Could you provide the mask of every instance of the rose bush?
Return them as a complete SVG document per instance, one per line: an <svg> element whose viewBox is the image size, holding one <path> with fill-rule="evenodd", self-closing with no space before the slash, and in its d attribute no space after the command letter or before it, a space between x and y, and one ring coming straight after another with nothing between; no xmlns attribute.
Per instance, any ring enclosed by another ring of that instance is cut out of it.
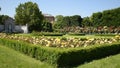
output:
<svg viewBox="0 0 120 68"><path fill-rule="evenodd" d="M0 38L13 39L14 40L27 42L35 45L39 45L51 47L84 47L93 45L98 44L103 44L108 43L119 42L120 40L120 36L118 35L112 38L78 38L74 37L76 38L72 38L68 37L70 38L65 37L59 38L61 37L46 37L42 36L38 37L31 36L27 37L29 36L20 36L14 35L0 34Z"/></svg>

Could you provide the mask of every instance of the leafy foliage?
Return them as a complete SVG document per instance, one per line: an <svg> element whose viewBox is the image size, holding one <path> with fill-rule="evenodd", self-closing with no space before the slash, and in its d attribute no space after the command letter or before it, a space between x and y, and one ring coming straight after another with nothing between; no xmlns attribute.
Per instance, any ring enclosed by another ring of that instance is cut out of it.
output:
<svg viewBox="0 0 120 68"><path fill-rule="evenodd" d="M5 21L9 16L7 15L0 15L0 24L2 24L3 25Z"/></svg>
<svg viewBox="0 0 120 68"><path fill-rule="evenodd" d="M48 32L52 32L53 31L52 27L52 23L45 21L43 21L41 27L42 25L42 27L41 31Z"/></svg>
<svg viewBox="0 0 120 68"><path fill-rule="evenodd" d="M61 26L63 18L65 18L61 15L57 15L56 18L56 20L53 24L53 28L55 29L59 29L63 26Z"/></svg>
<svg viewBox="0 0 120 68"><path fill-rule="evenodd" d="M42 13L39 9L37 4L35 3L29 2L25 2L27 3L21 4L16 8L16 11L15 20L17 24L23 24L21 25L28 24L29 26L29 31L34 31L32 30L39 31L41 30L41 22L43 21L43 17Z"/></svg>
<svg viewBox="0 0 120 68"><path fill-rule="evenodd" d="M114 26L118 27L120 24L119 19L120 21L120 7L118 8L113 9L109 10L106 10L102 12L93 13L92 17L91 15L91 21L92 19L93 26L97 27L98 26Z"/></svg>
<svg viewBox="0 0 120 68"><path fill-rule="evenodd" d="M32 35L35 36L63 36L64 34L63 33L59 33L47 32L32 32Z"/></svg>
<svg viewBox="0 0 120 68"><path fill-rule="evenodd" d="M70 19L71 23L69 24L72 26L83 26L81 24L82 20L81 16L77 15L73 15L75 16L71 16Z"/></svg>
<svg viewBox="0 0 120 68"><path fill-rule="evenodd" d="M83 27L88 26L86 27L90 26L93 26L91 21L89 17L84 17L82 21L82 24L81 24Z"/></svg>
<svg viewBox="0 0 120 68"><path fill-rule="evenodd" d="M58 15L57 17L56 15L56 21L53 26L54 28L59 29L67 27L77 26L81 26L81 22L82 20L81 16L77 15L71 16L67 16L63 17L62 15Z"/></svg>
<svg viewBox="0 0 120 68"><path fill-rule="evenodd" d="M120 17L120 7L118 8L107 10L102 11L104 12L97 12L92 14L92 16L88 17L80 18L82 17L78 15L70 16L64 16L60 15L56 16L56 20L54 24L53 25L54 29L61 29L57 32L62 32L60 31L67 32L71 32L71 30L77 31L76 30L75 28L70 28L73 27L79 27L83 28L78 30L80 30L80 32L87 33L119 33L120 29L119 30L120 21L119 23ZM104 30L104 26L108 27L109 28L105 28Z"/></svg>

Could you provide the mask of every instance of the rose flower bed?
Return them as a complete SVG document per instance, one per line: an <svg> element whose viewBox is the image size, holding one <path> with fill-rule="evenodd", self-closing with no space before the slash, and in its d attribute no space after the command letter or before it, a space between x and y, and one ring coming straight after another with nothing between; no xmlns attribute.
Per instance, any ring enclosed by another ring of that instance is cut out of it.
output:
<svg viewBox="0 0 120 68"><path fill-rule="evenodd" d="M1 44L8 47L12 48L25 54L34 58L39 59L37 60L43 61L56 66L57 67L66 67L70 68L71 66L75 67L73 66L79 65L86 62L93 61L91 60L102 58L111 55L115 54L120 53L120 36L116 36L113 38L82 38L55 38L39 37L30 37L20 36L12 35L0 34L0 44ZM105 44L107 43L112 43L110 44ZM93 46L91 46L93 44L96 44ZM72 47L77 47L75 48L70 48ZM79 46L75 45L78 44L79 44ZM41 46L38 44L42 44ZM116 42L118 43L113 43ZM33 45L34 44L36 45ZM88 46L90 47L87 47ZM67 47L69 48L66 48ZM81 48L78 48L79 47Z"/></svg>
<svg viewBox="0 0 120 68"><path fill-rule="evenodd" d="M0 38L12 39L15 40L22 41L34 44L34 45L38 44L37 45L41 44L40 45L51 47L84 47L92 45L99 44L112 43L120 41L120 36L118 35L113 38L68 38L64 37L60 38L55 37L57 38L53 37L55 38L51 37L43 37L45 36L36 37L32 36L34 37L30 36L30 37L23 36L9 35L4 34L0 34Z"/></svg>

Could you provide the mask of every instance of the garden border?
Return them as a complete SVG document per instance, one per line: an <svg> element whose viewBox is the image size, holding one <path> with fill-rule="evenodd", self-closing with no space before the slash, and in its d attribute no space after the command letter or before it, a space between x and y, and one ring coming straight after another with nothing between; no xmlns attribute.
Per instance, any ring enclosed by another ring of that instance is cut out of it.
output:
<svg viewBox="0 0 120 68"><path fill-rule="evenodd" d="M0 44L1 44L14 49L23 53L37 59L41 61L48 62L46 63L52 64L58 67L62 67L71 66L69 67L77 65L87 62L88 62L95 59L99 59L107 56L115 54L120 53L120 44L119 42L117 43L110 44L98 45L80 48L66 48L68 49L64 48L63 49L57 48L55 48L43 46L38 45L37 47L37 45L33 45L25 42L13 40L4 39L0 39Z"/></svg>

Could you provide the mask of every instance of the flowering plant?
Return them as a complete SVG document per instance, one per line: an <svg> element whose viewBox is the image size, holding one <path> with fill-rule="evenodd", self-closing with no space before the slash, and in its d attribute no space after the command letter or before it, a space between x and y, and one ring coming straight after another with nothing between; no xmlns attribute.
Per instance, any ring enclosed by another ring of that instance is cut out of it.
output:
<svg viewBox="0 0 120 68"><path fill-rule="evenodd" d="M118 35L112 38L80 38L72 37L74 38L68 37L46 37L42 36L38 37L30 36L22 36L12 35L0 34L0 38L13 39L13 40L22 41L34 44L34 45L38 44L37 45L39 44L44 46L53 47L84 47L93 45L98 44L111 43L115 42L119 42L120 40L120 36Z"/></svg>

